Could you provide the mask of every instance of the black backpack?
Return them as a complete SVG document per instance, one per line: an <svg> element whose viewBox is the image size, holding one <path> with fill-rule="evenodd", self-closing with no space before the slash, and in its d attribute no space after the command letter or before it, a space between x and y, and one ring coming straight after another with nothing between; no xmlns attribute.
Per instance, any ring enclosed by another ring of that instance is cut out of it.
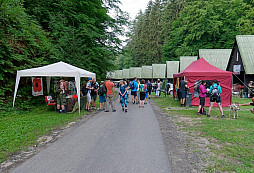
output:
<svg viewBox="0 0 254 173"><path fill-rule="evenodd" d="M103 95L107 93L107 89L105 85L103 85L99 88L98 93L98 94L102 96Z"/></svg>
<svg viewBox="0 0 254 173"><path fill-rule="evenodd" d="M132 82L131 85L130 89L133 89L131 90L135 89L134 82Z"/></svg>
<svg viewBox="0 0 254 173"><path fill-rule="evenodd" d="M81 90L83 94L83 96L86 96L88 92L88 88L87 90L86 85L84 85Z"/></svg>
<svg viewBox="0 0 254 173"><path fill-rule="evenodd" d="M153 89L152 88L152 84L150 83L148 83L147 88L149 90Z"/></svg>
<svg viewBox="0 0 254 173"><path fill-rule="evenodd" d="M58 94L61 92L60 83L59 81L55 81L55 92Z"/></svg>

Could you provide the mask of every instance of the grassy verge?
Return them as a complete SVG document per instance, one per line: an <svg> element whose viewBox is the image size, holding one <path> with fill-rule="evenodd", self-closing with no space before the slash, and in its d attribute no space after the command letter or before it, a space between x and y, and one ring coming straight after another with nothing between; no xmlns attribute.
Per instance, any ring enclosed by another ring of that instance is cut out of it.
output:
<svg viewBox="0 0 254 173"><path fill-rule="evenodd" d="M58 114L54 111L48 110L47 106L34 106L34 108L29 111L15 111L13 108L8 111L4 111L0 112L0 163L4 162L7 158L7 157L24 150L28 150L30 146L36 145L38 143L37 140L41 136L50 134L52 130L62 127L68 124L69 122L76 121L83 117L81 116L89 113L85 111L81 111L81 115L77 112L72 114L68 113L64 114ZM99 108L99 96L96 103L96 107Z"/></svg>
<svg viewBox="0 0 254 173"><path fill-rule="evenodd" d="M208 139L209 143L207 146L211 152L208 163L208 166L205 172L254 172L254 146L253 148L254 140L254 115L248 110L253 107L241 107L238 120L231 117L224 118L220 118L220 113L218 108L213 108L212 113L211 112L212 117L208 118L205 116L200 116L196 115L197 108L193 108L179 109L179 101L172 100L172 97L164 97L154 99L157 105L169 116L175 117L177 119L182 119L186 118L192 123L187 123L184 121L178 121L178 124L181 129ZM244 103L252 101L249 99L244 99L234 98L233 101L234 102ZM229 115L228 108L224 108L225 115Z"/></svg>

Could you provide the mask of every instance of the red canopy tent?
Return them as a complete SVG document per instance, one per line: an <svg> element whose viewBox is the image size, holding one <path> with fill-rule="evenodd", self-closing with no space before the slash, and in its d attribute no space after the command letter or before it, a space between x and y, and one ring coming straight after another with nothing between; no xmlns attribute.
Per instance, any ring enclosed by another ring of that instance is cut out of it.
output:
<svg viewBox="0 0 254 173"><path fill-rule="evenodd" d="M174 87L177 81L177 78L184 78L188 79L188 83L187 84L189 88L189 93L194 93L194 87L196 81L205 80L213 80L215 79L219 81L221 86L222 90L221 98L223 107L227 107L231 104L232 98L231 90L232 86L232 72L225 71L213 66L213 65L209 64L204 58L202 58L193 62L185 69L183 71L173 75L174 79ZM194 94L192 96L192 105L194 106L198 106L199 104L199 97L194 97ZM208 96L207 98L206 96L206 102L205 106L209 106L210 101ZM218 106L215 102L214 106ZM174 88L174 93L175 91L175 86Z"/></svg>

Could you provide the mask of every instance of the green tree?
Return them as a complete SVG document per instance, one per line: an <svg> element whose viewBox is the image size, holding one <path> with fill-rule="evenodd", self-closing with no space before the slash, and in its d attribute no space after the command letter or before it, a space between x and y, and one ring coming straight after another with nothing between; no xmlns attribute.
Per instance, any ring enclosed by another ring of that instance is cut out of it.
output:
<svg viewBox="0 0 254 173"><path fill-rule="evenodd" d="M21 69L34 67L39 66L46 64L52 52L52 45L47 37L47 33L43 31L39 24L28 15L25 13L25 9L23 8L21 0L14 0L10 1L1 1L0 4L0 69L0 95L9 95L12 93L15 81L16 71Z"/></svg>

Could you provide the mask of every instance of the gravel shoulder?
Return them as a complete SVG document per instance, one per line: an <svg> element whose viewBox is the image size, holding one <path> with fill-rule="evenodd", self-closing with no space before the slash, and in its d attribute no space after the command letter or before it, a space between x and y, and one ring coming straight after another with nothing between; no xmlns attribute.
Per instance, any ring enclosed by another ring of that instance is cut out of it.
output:
<svg viewBox="0 0 254 173"><path fill-rule="evenodd" d="M162 111L160 107L157 106L153 99L149 100L149 101L154 111L161 129L162 134L164 142L165 143L171 167L172 173L186 172L190 173L194 173L203 172L203 171L207 165L205 162L207 155L207 146L206 148L208 142L205 138L201 138L194 134L192 135L180 129L181 127L176 123L182 121L188 122L188 119L184 119L179 116L168 116ZM198 149L198 151L195 150Z"/></svg>

